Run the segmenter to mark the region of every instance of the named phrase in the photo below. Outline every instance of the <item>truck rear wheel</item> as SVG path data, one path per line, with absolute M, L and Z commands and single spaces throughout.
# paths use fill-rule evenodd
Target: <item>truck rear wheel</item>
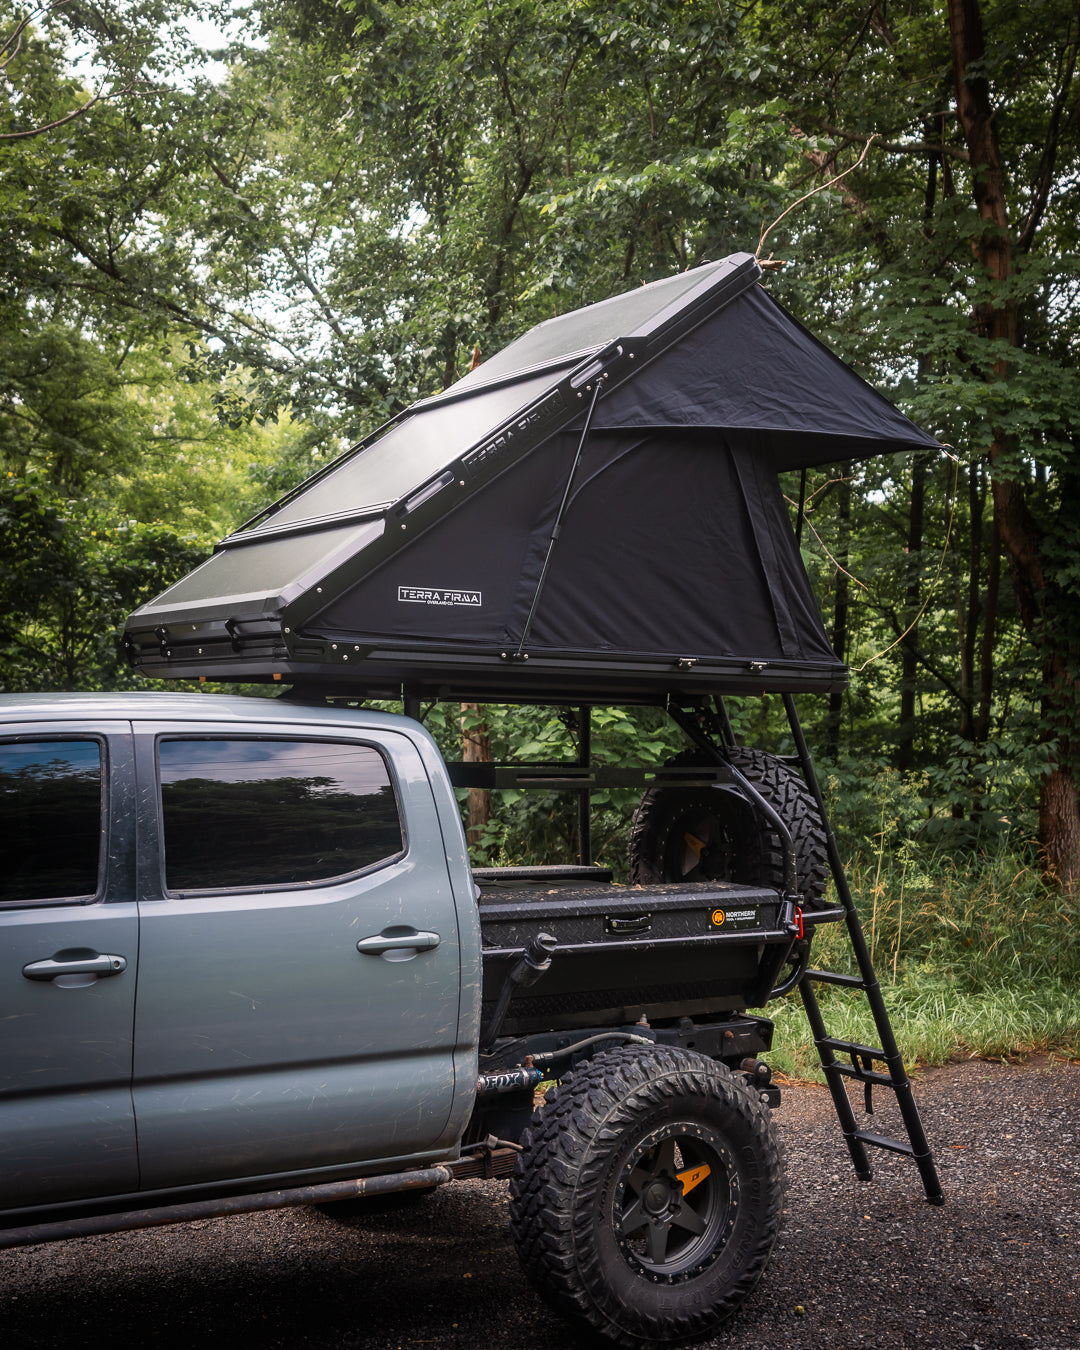
M 650 885 L 667 882 L 722 880 L 779 889 L 784 885 L 783 851 L 780 838 L 769 822 L 737 789 L 722 785 L 714 787 L 655 787 L 644 793 L 634 814 L 629 847 L 629 878 L 632 884 Z M 821 909 L 829 875 L 825 830 L 817 806 L 802 777 L 784 762 L 764 752 L 740 747 L 731 751 L 731 761 L 778 813 L 791 832 L 795 853 L 798 889 L 805 909 Z M 689 765 L 703 762 L 698 752 L 688 752 L 671 763 Z
M 660 1047 L 650 1050 L 622 1048 L 596 1056 L 549 1092 L 526 1133 L 511 1185 L 511 1226 L 524 1270 L 544 1299 L 563 1316 L 625 1347 L 692 1342 L 714 1332 L 751 1292 L 765 1268 L 780 1228 L 783 1198 L 783 1166 L 768 1114 L 750 1087 L 723 1066 L 688 1050 Z

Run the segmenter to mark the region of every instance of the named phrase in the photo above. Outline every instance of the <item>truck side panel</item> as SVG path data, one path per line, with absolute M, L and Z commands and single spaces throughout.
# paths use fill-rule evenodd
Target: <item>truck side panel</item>
M 410 737 L 425 769 L 429 791 L 434 802 L 440 828 L 442 847 L 454 894 L 459 934 L 460 996 L 458 1019 L 458 1044 L 455 1055 L 456 1092 L 448 1131 L 457 1139 L 463 1134 L 473 1108 L 478 1068 L 478 1048 L 481 1020 L 482 976 L 481 943 L 481 919 L 478 904 L 478 889 L 473 877 L 461 814 L 441 755 L 431 735 L 420 725 L 408 719 L 399 719 L 404 733 Z
M 140 823 L 141 946 L 135 1034 L 134 1091 L 142 1187 L 156 1188 L 398 1157 L 450 1144 L 461 977 L 457 913 L 437 814 L 421 758 L 408 738 L 382 729 L 315 727 L 298 722 L 295 728 L 260 725 L 194 728 L 189 724 L 140 724 L 135 740 L 142 812 Z M 245 838 L 242 811 L 227 809 L 230 799 L 282 816 L 269 857 L 261 858 Z M 354 831 L 356 819 L 374 813 L 374 823 Z M 251 839 L 266 838 L 265 818 Z M 204 884 L 230 877 L 230 886 Z
M 132 1033 L 138 941 L 131 828 L 134 804 L 134 776 L 129 723 L 115 719 L 73 717 L 41 723 L 4 723 L 0 737 L 0 784 L 7 862 L 0 890 L 0 1209 L 133 1190 L 137 1180 L 135 1133 L 130 1094 Z

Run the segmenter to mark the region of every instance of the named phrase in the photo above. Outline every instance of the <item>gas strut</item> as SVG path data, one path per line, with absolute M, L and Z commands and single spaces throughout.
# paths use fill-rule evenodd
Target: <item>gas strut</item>
M 541 931 L 530 939 L 523 950 L 522 956 L 507 975 L 504 981 L 490 1022 L 482 1039 L 481 1054 L 489 1053 L 500 1031 L 513 997 L 516 993 L 533 985 L 550 967 L 552 955 L 557 945 L 557 939 L 551 934 Z

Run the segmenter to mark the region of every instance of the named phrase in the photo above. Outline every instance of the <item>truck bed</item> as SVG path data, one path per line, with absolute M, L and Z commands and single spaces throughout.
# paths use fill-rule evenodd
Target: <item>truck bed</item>
M 624 1025 L 645 1017 L 651 1022 L 712 1013 L 738 1012 L 764 1004 L 790 951 L 794 933 L 784 922 L 784 904 L 776 890 L 719 882 L 667 884 L 643 887 L 612 884 L 603 869 L 542 868 L 534 869 L 476 869 L 483 948 L 483 999 L 485 1016 L 489 1015 L 505 979 L 531 937 L 545 931 L 558 941 L 549 970 L 511 1002 L 504 1032 L 513 1035 L 585 1025 Z

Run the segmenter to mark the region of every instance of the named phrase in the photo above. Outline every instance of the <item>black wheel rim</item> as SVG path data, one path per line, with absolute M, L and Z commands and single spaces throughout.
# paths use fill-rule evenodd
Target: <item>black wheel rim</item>
M 613 1220 L 618 1243 L 625 1260 L 641 1276 L 655 1282 L 677 1283 L 697 1277 L 721 1255 L 734 1229 L 739 1201 L 739 1180 L 727 1147 L 714 1131 L 693 1122 L 669 1123 L 644 1137 L 624 1160 L 615 1191 Z
M 666 881 L 687 881 L 730 880 L 735 874 L 738 847 L 733 830 L 717 813 L 711 803 L 701 802 L 687 807 L 678 813 L 669 828 L 663 850 L 663 873 Z

